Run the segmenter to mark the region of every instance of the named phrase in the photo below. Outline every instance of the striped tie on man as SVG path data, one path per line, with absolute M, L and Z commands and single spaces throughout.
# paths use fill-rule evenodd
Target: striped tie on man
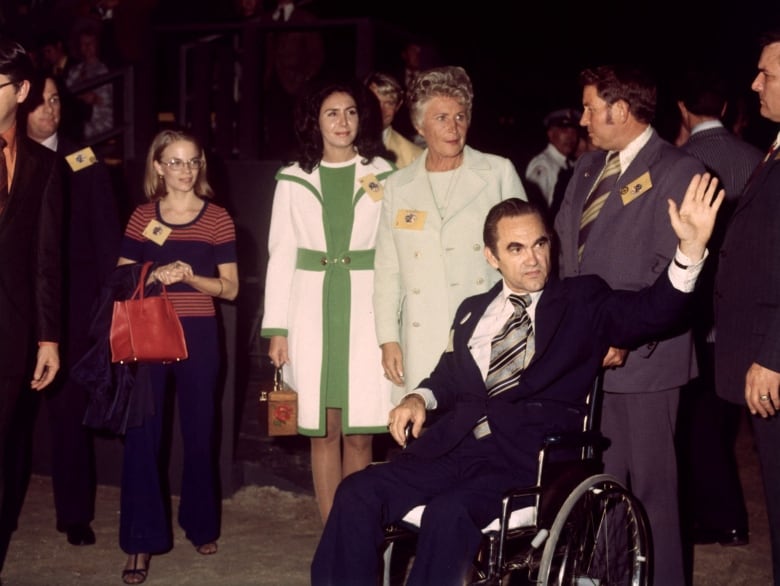
M 580 224 L 580 228 L 578 240 L 578 259 L 581 260 L 586 240 L 590 230 L 604 204 L 615 186 L 621 170 L 618 152 L 612 152 L 607 155 L 606 163 L 600 178 L 584 204 Z
M 531 320 L 525 308 L 532 302 L 530 294 L 522 295 L 511 294 L 507 297 L 513 303 L 514 311 L 501 330 L 493 339 L 491 343 L 491 358 L 486 380 L 486 385 L 489 396 L 494 396 L 517 384 L 525 365 L 528 346 L 532 333 Z
M 522 295 L 511 294 L 507 297 L 512 302 L 514 311 L 497 335 L 493 339 L 491 343 L 491 357 L 485 383 L 489 397 L 494 396 L 513 387 L 518 382 L 527 362 L 533 354 L 533 333 L 530 317 L 525 309 L 531 302 L 530 294 Z M 477 422 L 473 429 L 473 434 L 477 439 L 481 439 L 491 434 L 491 430 L 486 416 L 484 414 Z

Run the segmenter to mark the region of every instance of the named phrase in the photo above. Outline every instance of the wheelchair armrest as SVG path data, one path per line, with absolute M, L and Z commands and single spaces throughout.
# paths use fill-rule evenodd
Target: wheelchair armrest
M 597 431 L 580 431 L 578 432 L 563 432 L 546 436 L 543 441 L 543 448 L 581 448 L 590 446 L 601 452 L 610 446 L 610 440 Z

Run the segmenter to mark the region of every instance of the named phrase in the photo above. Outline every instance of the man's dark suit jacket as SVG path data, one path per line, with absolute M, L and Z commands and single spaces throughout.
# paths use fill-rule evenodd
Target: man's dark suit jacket
M 544 436 L 555 431 L 580 429 L 585 408 L 585 399 L 601 367 L 602 360 L 609 346 L 631 346 L 657 335 L 672 327 L 682 316 L 689 295 L 674 289 L 665 271 L 651 287 L 637 292 L 613 291 L 600 277 L 586 276 L 560 280 L 551 279 L 539 299 L 534 319 L 535 353 L 517 386 L 496 397 L 487 398 L 485 384 L 468 346 L 475 327 L 490 303 L 499 293 L 504 283 L 499 283 L 486 293 L 466 299 L 458 309 L 453 324 L 451 347 L 442 356 L 431 376 L 418 385 L 433 391 L 438 404 L 436 421 L 405 452 L 432 459 L 449 451 L 470 432 L 479 418 L 486 413 L 501 453 L 496 457 L 513 465 L 522 483 L 535 479 L 537 455 Z
M 100 161 L 75 172 L 64 159 L 69 155 L 80 150 L 80 146 L 63 136 L 59 136 L 57 150 L 62 168 L 64 211 L 64 251 L 67 256 L 64 260 L 64 296 L 66 309 L 64 327 L 63 367 L 74 364 L 89 348 L 88 331 L 92 308 L 100 292 L 101 287 L 116 266 L 122 230 L 117 202 L 108 168 Z
M 17 133 L 17 151 L 13 181 L 7 206 L 0 216 L 0 377 L 32 376 L 29 359 L 38 340 L 59 341 L 61 304 L 61 257 L 62 201 L 59 166 L 54 152 Z
M 753 362 L 780 373 L 780 153 L 775 151 L 770 160 L 759 168 L 743 192 L 731 217 L 720 253 L 715 285 L 715 324 L 716 332 L 715 355 L 717 393 L 723 398 L 738 404 L 744 404 L 745 375 Z

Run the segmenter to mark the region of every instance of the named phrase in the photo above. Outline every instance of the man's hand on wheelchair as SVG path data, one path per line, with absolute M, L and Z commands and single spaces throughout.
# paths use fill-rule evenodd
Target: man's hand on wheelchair
M 402 447 L 406 447 L 407 439 L 407 425 L 411 423 L 411 435 L 415 438 L 419 437 L 426 418 L 426 414 L 425 401 L 420 395 L 412 393 L 404 397 L 397 407 L 390 411 L 388 419 L 388 429 L 396 442 Z

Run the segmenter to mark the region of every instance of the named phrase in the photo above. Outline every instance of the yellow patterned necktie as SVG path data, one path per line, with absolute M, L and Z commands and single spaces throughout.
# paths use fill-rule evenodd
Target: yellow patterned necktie
M 598 215 L 615 186 L 621 171 L 619 156 L 619 152 L 612 152 L 607 156 L 606 163 L 599 180 L 585 202 L 580 222 L 580 228 L 578 238 L 578 259 L 581 260 L 586 240 L 590 230 Z

